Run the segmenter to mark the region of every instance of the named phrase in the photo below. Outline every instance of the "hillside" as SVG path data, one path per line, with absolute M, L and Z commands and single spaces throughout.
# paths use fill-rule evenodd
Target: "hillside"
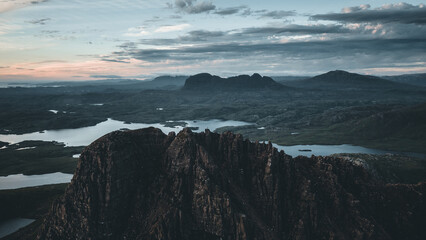
M 179 87 L 177 88 L 183 87 L 188 76 L 173 76 L 163 75 L 165 76 L 160 76 L 155 78 L 151 81 L 150 82 L 153 86 L 160 87 L 168 87 L 166 86 L 175 87 Z
M 342 89 L 366 90 L 373 89 L 389 89 L 408 88 L 412 88 L 412 86 L 400 83 L 397 83 L 377 77 L 373 76 L 366 75 L 362 75 L 339 70 L 335 70 L 337 71 L 332 71 L 310 78 L 303 80 L 293 81 L 287 82 L 287 85 L 291 86 L 304 88 L 337 90 Z
M 426 73 L 422 73 L 420 74 L 410 74 L 391 76 L 383 76 L 382 78 L 392 81 L 401 83 L 413 85 L 417 86 L 426 87 Z

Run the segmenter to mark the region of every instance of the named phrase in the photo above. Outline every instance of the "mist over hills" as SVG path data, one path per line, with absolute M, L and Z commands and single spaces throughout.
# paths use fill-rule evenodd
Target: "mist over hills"
M 409 74 L 390 76 L 383 76 L 382 78 L 396 82 L 418 86 L 426 87 L 426 73 L 421 73 L 419 74 Z

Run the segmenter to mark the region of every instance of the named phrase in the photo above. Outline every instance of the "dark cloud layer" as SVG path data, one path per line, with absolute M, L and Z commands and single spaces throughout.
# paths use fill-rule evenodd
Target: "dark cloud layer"
M 170 46 L 171 45 L 176 45 L 182 43 L 217 42 L 221 41 L 234 42 L 242 42 L 250 40 L 255 40 L 261 38 L 266 38 L 273 35 L 275 36 L 284 35 L 302 35 L 307 34 L 311 35 L 331 33 L 332 34 L 339 34 L 350 33 L 350 30 L 341 25 L 332 24 L 326 25 L 322 24 L 310 25 L 303 25 L 291 24 L 279 27 L 258 27 L 239 29 L 228 31 L 215 31 L 201 30 L 191 31 L 184 35 L 173 39 L 142 39 L 138 42 L 142 44 L 159 46 L 164 45 Z M 119 47 L 123 49 L 137 48 L 137 43 L 125 43 L 119 46 Z
M 415 6 L 408 4 L 398 4 L 394 5 L 386 5 L 381 8 L 372 10 L 368 10 L 368 7 L 360 8 L 355 8 L 355 7 L 343 9 L 347 11 L 342 13 L 319 14 L 311 16 L 311 19 L 316 20 L 326 20 L 343 22 L 354 23 L 374 22 L 379 23 L 392 23 L 415 24 L 426 24 L 426 9 L 423 5 Z
M 211 3 L 212 2 L 205 1 L 199 2 L 196 0 L 175 0 L 174 4 L 169 3 L 168 5 L 169 7 L 177 10 L 177 11 L 186 13 L 191 14 L 196 14 L 208 12 L 215 10 L 216 6 Z
M 49 0 L 35 0 L 31 1 L 31 4 L 37 4 L 46 2 Z
M 121 79 L 122 77 L 123 76 L 113 75 L 92 75 L 89 77 L 94 78 L 110 79 Z
M 223 16 L 234 15 L 238 14 L 242 16 L 253 16 L 261 18 L 284 19 L 298 14 L 294 11 L 276 10 L 270 11 L 265 9 L 261 10 L 253 10 L 246 5 L 224 8 L 217 8 L 213 3 L 208 1 L 188 0 L 175 0 L 175 2 L 167 4 L 169 8 L 177 10 L 178 12 L 190 14 L 211 13 Z
M 260 10 L 253 10 L 249 8 L 245 8 L 244 11 L 242 11 L 241 15 L 244 16 L 251 16 L 259 18 L 264 18 L 281 19 L 285 19 L 292 16 L 296 16 L 297 15 L 296 11 L 292 10 L 293 11 L 279 10 L 274 10 L 272 11 L 264 9 Z
M 109 59 L 103 58 L 102 61 L 110 62 L 121 63 L 129 63 L 129 62 L 121 60 L 115 59 Z
M 241 6 L 237 7 L 233 7 L 217 9 L 214 13 L 220 15 L 224 16 L 227 15 L 231 15 L 236 14 L 245 9 L 247 9 L 247 6 Z
M 426 58 L 426 39 L 373 39 L 369 40 L 355 39 L 349 40 L 335 39 L 337 40 L 321 41 L 278 43 L 246 44 L 231 43 L 225 44 L 213 44 L 191 47 L 185 47 L 174 49 L 148 49 L 128 51 L 116 52 L 116 56 L 127 56 L 133 58 L 150 62 L 155 62 L 169 60 L 194 60 L 233 59 L 250 56 L 274 56 L 287 58 L 314 59 L 324 59 L 332 57 L 341 56 L 377 55 L 384 54 L 395 60 L 406 58 L 412 56 L 419 56 L 419 51 L 424 53 L 422 59 Z
M 422 68 L 426 59 L 426 8 L 422 5 L 415 6 L 405 3 L 384 5 L 380 8 L 373 9 L 367 4 L 354 7 L 346 7 L 339 13 L 321 14 L 310 16 L 311 20 L 329 20 L 335 22 L 331 24 L 289 24 L 288 18 L 299 15 L 295 11 L 279 10 L 254 10 L 247 6 L 240 6 L 225 8 L 216 7 L 210 1 L 202 0 L 178 0 L 169 5 L 179 12 L 188 14 L 207 13 L 212 15 L 256 18 L 281 19 L 269 23 L 265 26 L 241 28 L 216 31 L 204 29 L 182 33 L 176 38 L 156 38 L 142 39 L 132 42 L 127 42 L 119 46 L 120 50 L 104 57 L 108 61 L 115 61 L 120 62 L 135 59 L 162 65 L 173 66 L 199 66 L 204 63 L 221 68 L 241 70 L 256 68 L 274 71 L 282 71 L 283 66 L 292 67 L 302 72 L 309 66 L 310 71 L 333 68 L 355 69 L 417 67 Z
M 224 36 L 226 33 L 222 31 L 211 31 L 201 30 L 197 30 L 195 31 L 191 31 L 186 35 L 179 38 L 179 40 L 184 41 L 206 41 L 212 38 L 215 38 Z
M 294 11 L 286 11 L 280 10 L 278 11 L 267 11 L 260 15 L 261 18 L 266 18 L 279 19 L 283 19 L 291 16 L 295 16 L 296 14 L 296 12 Z
M 28 21 L 29 23 L 34 24 L 45 25 L 49 20 L 50 22 L 51 18 L 45 18 L 41 19 L 37 19 L 30 21 Z
M 321 24 L 315 25 L 302 25 L 293 24 L 280 27 L 267 27 L 249 28 L 243 29 L 242 34 L 280 34 L 284 33 L 303 34 L 312 34 L 333 33 L 348 33 L 349 30 L 340 25 L 333 25 L 335 24 L 325 25 Z

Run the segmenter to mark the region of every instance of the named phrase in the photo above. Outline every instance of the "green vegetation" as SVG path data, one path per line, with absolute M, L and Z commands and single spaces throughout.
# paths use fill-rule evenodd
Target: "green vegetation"
M 25 141 L 20 143 L 7 146 L 7 148 L 0 150 L 0 176 L 4 176 L 21 173 L 28 175 L 51 173 L 54 172 L 73 173 L 77 164 L 78 159 L 71 157 L 75 154 L 81 153 L 83 147 L 66 147 L 62 144 L 53 142 L 33 141 Z M 24 149 L 22 150 L 16 150 L 18 149 Z
M 36 234 L 35 230 L 41 225 L 43 216 L 48 212 L 53 201 L 65 192 L 66 184 L 58 184 L 54 185 L 50 185 L 12 190 L 0 190 L 0 222 L 3 221 L 14 218 L 23 218 L 36 219 L 36 221 L 19 231 L 2 239 L 20 239 L 24 236 L 31 236 L 31 238 L 35 238 Z
M 302 79 L 293 79 L 284 83 L 294 86 L 280 89 L 245 89 L 233 91 L 188 91 L 178 90 L 178 86 L 183 86 L 183 77 L 159 79 L 147 84 L 129 81 L 125 84 L 94 84 L 87 86 L 79 84 L 56 88 L 42 88 L 26 89 L 22 88 L 0 89 L 0 134 L 16 134 L 55 129 L 77 128 L 94 125 L 109 118 L 129 122 L 154 123 L 160 122 L 175 126 L 184 122 L 165 123 L 169 120 L 208 120 L 212 119 L 235 120 L 250 122 L 255 125 L 236 127 L 225 127 L 217 130 L 218 132 L 229 130 L 240 133 L 252 140 L 270 140 L 281 145 L 316 144 L 351 144 L 380 149 L 426 153 L 426 89 L 419 87 L 406 87 L 402 84 L 390 84 L 382 90 L 377 82 L 369 88 L 369 83 L 358 74 L 353 80 L 341 83 L 335 88 L 320 86 L 316 89 L 317 82 L 303 85 Z M 78 160 L 71 157 L 81 152 L 84 147 L 67 147 L 56 142 L 26 141 L 21 143 L 10 145 L 0 142 L 0 147 L 8 146 L 0 151 L 0 176 L 22 173 L 30 175 L 56 172 L 73 173 Z M 30 188 L 0 191 L 0 221 L 16 217 L 39 219 L 47 211 L 51 202 L 64 192 L 66 184 L 60 184 Z M 393 155 L 342 154 L 338 156 L 363 161 L 376 176 L 386 182 L 415 183 L 426 180 L 426 160 Z M 40 219 L 25 228 L 5 239 L 19 239 L 22 234 L 34 234 L 34 230 L 42 223 Z M 358 81 L 362 81 L 362 88 L 354 89 Z M 37 147 L 19 151 L 15 149 Z M 164 111 L 156 111 L 160 106 Z M 56 114 L 48 110 L 58 110 Z M 177 85 L 172 84 L 177 80 Z M 340 80 L 336 78 L 332 82 Z
M 68 184 L 56 184 L 54 185 L 47 185 L 35 187 L 25 188 L 10 190 L 1 190 L 0 193 L 0 212 L 2 213 L 0 216 L 0 221 L 2 221 L 13 218 L 24 218 L 37 219 L 44 215 L 48 210 L 53 200 L 64 193 L 65 189 Z
M 421 159 L 417 158 L 390 154 L 386 155 L 364 154 L 348 154 L 335 154 L 336 157 L 341 157 L 347 159 L 351 161 L 356 161 L 365 163 L 367 168 L 378 178 L 386 182 L 391 183 L 402 183 L 415 184 L 422 181 L 426 181 L 426 159 Z

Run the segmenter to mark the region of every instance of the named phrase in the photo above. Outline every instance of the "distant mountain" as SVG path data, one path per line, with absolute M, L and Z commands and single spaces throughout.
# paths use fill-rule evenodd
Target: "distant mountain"
M 64 87 L 68 87 L 89 86 L 108 86 L 123 85 L 127 85 L 136 84 L 144 82 L 145 81 L 133 79 L 123 79 L 119 78 L 121 79 L 108 79 L 98 80 L 78 81 L 65 81 L 53 82 L 38 84 L 36 85 L 43 87 L 56 87 L 60 86 Z
M 290 81 L 296 81 L 303 80 L 313 77 L 311 76 L 272 76 L 273 80 L 279 83 L 285 84 Z
M 234 91 L 252 89 L 282 89 L 286 87 L 276 82 L 270 77 L 262 76 L 256 73 L 251 76 L 247 75 L 241 75 L 227 78 L 223 78 L 206 73 L 201 73 L 190 77 L 186 80 L 183 90 L 197 90 L 201 91 L 206 90 L 206 91 L 219 90 L 232 90 Z
M 310 78 L 303 80 L 287 82 L 286 84 L 290 86 L 306 88 L 319 89 L 386 89 L 405 88 L 409 88 L 412 86 L 404 84 L 397 83 L 374 76 L 363 75 L 339 70 L 335 70 Z
M 188 76 L 172 76 L 164 75 L 166 76 L 161 76 L 154 78 L 151 82 L 150 80 L 150 85 L 158 87 L 168 87 L 166 86 L 173 87 L 179 87 L 177 88 L 183 87 Z
M 121 79 L 107 79 L 101 80 L 79 81 L 71 81 L 55 82 L 39 84 L 34 86 L 45 87 L 66 87 L 83 88 L 86 90 L 92 89 L 91 91 L 117 90 L 143 90 L 154 89 L 173 90 L 180 89 L 184 84 L 188 76 L 160 76 L 150 80 Z
M 413 85 L 418 86 L 426 87 L 426 73 L 422 73 L 420 74 L 409 74 L 393 76 L 383 76 L 382 78 L 392 81 L 401 83 Z

